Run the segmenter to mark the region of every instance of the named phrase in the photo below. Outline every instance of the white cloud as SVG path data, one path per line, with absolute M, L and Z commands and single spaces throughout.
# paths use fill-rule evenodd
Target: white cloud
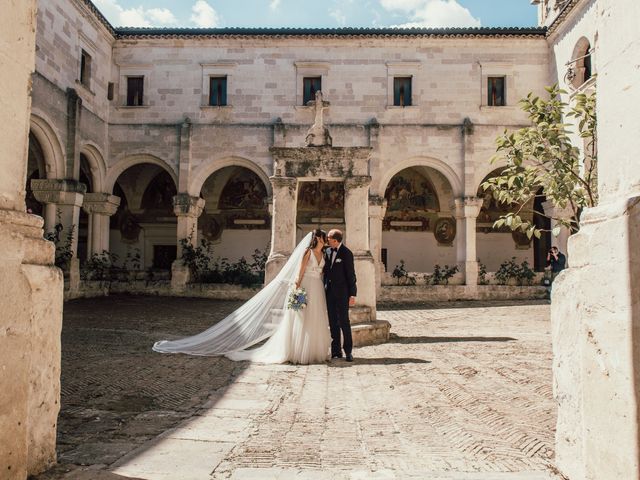
M 155 8 L 147 10 L 147 13 L 151 20 L 161 25 L 168 25 L 177 23 L 177 20 L 174 14 L 169 10 L 165 8 Z
M 177 23 L 177 19 L 171 11 L 165 8 L 162 9 L 154 8 L 146 10 L 141 6 L 126 9 L 119 4 L 117 0 L 93 0 L 98 8 L 113 25 L 120 26 L 144 27 L 161 26 Z
M 206 0 L 197 0 L 193 6 L 192 9 L 193 14 L 191 15 L 190 20 L 199 27 L 215 27 L 219 25 L 220 18 L 218 14 L 211 5 L 208 4 Z
M 428 28 L 445 27 L 481 27 L 481 21 L 475 18 L 468 9 L 459 4 L 457 0 L 380 0 L 381 6 L 389 11 L 399 11 L 407 14 L 410 21 L 396 26 L 399 27 L 424 27 Z
M 329 11 L 329 15 L 335 19 L 337 23 L 343 26 L 346 24 L 346 16 L 342 11 L 340 8 L 336 7 L 334 8 L 330 8 Z
M 269 7 L 272 10 L 276 10 L 279 6 L 281 2 L 281 0 L 271 0 Z

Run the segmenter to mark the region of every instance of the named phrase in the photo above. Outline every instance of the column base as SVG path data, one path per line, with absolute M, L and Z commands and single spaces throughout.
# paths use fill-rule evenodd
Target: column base
M 375 320 L 376 316 L 376 265 L 370 252 L 356 252 L 354 255 L 354 262 L 357 280 L 357 288 L 358 292 L 356 301 L 358 307 L 367 307 L 370 312 L 369 320 Z
M 191 279 L 191 273 L 189 267 L 183 264 L 182 259 L 177 259 L 172 263 L 171 274 L 171 290 L 178 292 L 183 292 L 186 288 Z
M 466 261 L 463 265 L 464 269 L 465 285 L 470 286 L 476 286 L 478 281 L 479 262 L 475 261 Z

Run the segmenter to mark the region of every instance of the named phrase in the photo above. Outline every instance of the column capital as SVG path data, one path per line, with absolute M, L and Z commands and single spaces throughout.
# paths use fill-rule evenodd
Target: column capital
M 193 196 L 186 193 L 178 193 L 173 199 L 174 212 L 177 217 L 188 217 L 197 218 L 201 215 L 205 205 L 205 200 L 199 197 Z
M 455 198 L 452 208 L 455 212 L 455 218 L 477 218 L 480 212 L 481 208 L 483 204 L 483 199 L 478 197 L 466 197 L 462 198 Z
M 108 216 L 112 216 L 116 213 L 121 201 L 120 197 L 106 193 L 100 192 L 98 193 L 88 193 L 84 195 L 83 204 L 82 206 L 84 211 L 88 214 L 99 214 Z
M 371 176 L 360 175 L 358 176 L 354 176 L 345 178 L 344 185 L 346 190 L 369 187 L 372 179 Z
M 269 179 L 274 189 L 277 188 L 295 188 L 297 184 L 298 179 L 294 177 L 276 176 L 270 176 Z
M 386 213 L 387 205 L 387 201 L 384 197 L 377 195 L 369 195 L 369 216 L 372 218 L 376 218 L 382 220 Z
M 68 179 L 32 179 L 31 186 L 34 196 L 39 202 L 47 204 L 82 206 L 83 201 L 83 196 L 86 192 L 86 185 L 76 180 Z

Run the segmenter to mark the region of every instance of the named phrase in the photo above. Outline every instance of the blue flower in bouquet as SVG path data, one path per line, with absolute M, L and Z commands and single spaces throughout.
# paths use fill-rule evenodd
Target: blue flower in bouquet
M 306 290 L 302 287 L 292 289 L 288 299 L 287 308 L 297 311 L 303 310 L 307 304 L 307 295 Z

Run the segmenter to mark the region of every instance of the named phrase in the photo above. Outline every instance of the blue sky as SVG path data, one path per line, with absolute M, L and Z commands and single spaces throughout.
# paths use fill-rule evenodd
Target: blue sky
M 114 26 L 193 27 L 383 27 L 391 26 L 450 27 L 535 26 L 537 21 L 537 8 L 531 5 L 529 0 L 317 0 L 102 0 L 92 0 Z

